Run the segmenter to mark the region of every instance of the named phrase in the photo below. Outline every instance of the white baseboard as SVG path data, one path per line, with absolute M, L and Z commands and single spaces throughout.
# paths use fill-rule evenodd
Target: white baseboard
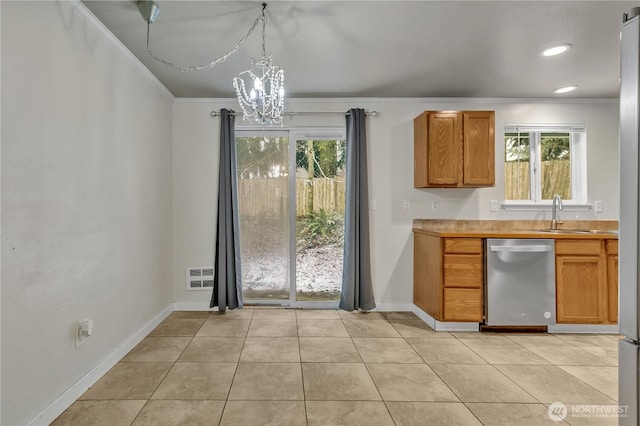
M 430 327 L 435 330 L 436 322 L 436 320 L 428 314 L 414 304 L 413 303 L 411 311 L 422 320 Z
M 380 303 L 371 312 L 411 312 L 414 305 L 411 303 Z M 219 308 L 210 309 L 208 300 L 206 303 L 196 302 L 178 302 L 174 303 L 174 311 L 214 311 Z M 323 304 L 313 305 L 309 303 L 302 303 L 300 306 L 304 308 L 313 309 L 317 307 L 319 309 L 336 309 L 334 301 L 329 304 Z
M 606 334 L 619 334 L 619 324 L 558 324 L 548 326 L 548 333 L 583 333 Z
M 130 338 L 115 350 L 95 367 L 76 382 L 31 420 L 26 425 L 47 425 L 51 423 L 70 406 L 88 389 L 92 386 L 108 371 L 114 366 L 133 348 L 166 318 L 167 318 L 174 309 L 173 303 L 171 304 L 145 325 Z
M 380 303 L 371 311 L 388 312 L 411 312 L 414 305 L 411 303 Z
M 208 299 L 206 302 L 175 302 L 173 305 L 173 310 L 176 311 L 217 311 L 219 308 L 209 308 L 210 301 L 209 303 Z
M 436 331 L 472 331 L 479 332 L 479 323 L 473 322 L 443 322 L 436 320 L 428 314 L 423 311 L 418 307 L 416 305 L 412 305 L 411 311 L 414 313 L 428 325 Z

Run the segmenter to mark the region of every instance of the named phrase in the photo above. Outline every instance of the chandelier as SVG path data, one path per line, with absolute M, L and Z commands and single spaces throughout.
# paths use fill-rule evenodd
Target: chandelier
M 243 115 L 243 120 L 251 120 L 263 125 L 270 124 L 282 124 L 284 112 L 284 71 L 277 66 L 273 65 L 271 57 L 266 55 L 266 16 L 265 11 L 268 3 L 262 3 L 261 15 L 256 19 L 244 37 L 231 49 L 224 55 L 211 61 L 207 65 L 187 66 L 180 66 L 154 55 L 150 48 L 149 43 L 150 24 L 155 22 L 160 12 L 159 6 L 153 1 L 147 0 L 141 0 L 136 3 L 143 18 L 147 23 L 147 53 L 158 62 L 183 72 L 198 71 L 212 68 L 216 65 L 223 62 L 243 45 L 255 29 L 260 21 L 262 21 L 262 56 L 260 60 L 251 59 L 251 68 L 241 72 L 233 79 L 233 83 Z
M 271 56 L 266 55 L 266 18 L 265 11 L 267 4 L 262 3 L 262 57 L 259 61 L 252 58 L 250 69 L 243 71 L 233 79 L 233 83 L 243 115 L 244 120 L 252 120 L 260 124 L 282 124 L 284 109 L 284 72 L 280 67 L 273 65 Z M 246 88 L 250 88 L 249 93 Z

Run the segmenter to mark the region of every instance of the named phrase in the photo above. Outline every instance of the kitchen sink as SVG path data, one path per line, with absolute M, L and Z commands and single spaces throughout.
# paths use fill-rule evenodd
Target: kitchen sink
M 541 229 L 537 231 L 558 234 L 618 234 L 618 230 L 589 230 L 567 229 Z

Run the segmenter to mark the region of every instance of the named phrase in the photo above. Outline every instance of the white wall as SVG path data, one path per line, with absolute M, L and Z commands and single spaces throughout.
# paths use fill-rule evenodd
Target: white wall
M 2 372 L 2 424 L 16 425 L 28 422 L 55 399 L 171 304 L 171 269 L 172 181 L 171 177 L 172 97 L 134 59 L 83 14 L 84 6 L 68 2 L 1 2 L 2 77 L 2 151 L 1 155 L 2 249 Z M 95 319 L 94 335 L 76 350 L 73 335 L 75 323 L 84 318 Z
M 384 100 L 377 99 L 325 100 L 289 100 L 289 111 L 347 111 L 351 106 L 380 111 L 380 117 L 368 117 L 368 133 L 370 198 L 377 200 L 377 210 L 371 212 L 372 262 L 376 301 L 379 305 L 412 303 L 412 219 L 418 218 L 485 219 L 550 219 L 550 212 L 489 212 L 490 200 L 503 200 L 504 149 L 502 137 L 504 123 L 583 123 L 587 126 L 588 148 L 588 201 L 600 200 L 604 201 L 604 212 L 563 212 L 562 219 L 618 219 L 618 101 L 581 102 L 462 99 L 406 99 Z M 212 265 L 216 210 L 219 118 L 210 118 L 209 112 L 223 107 L 237 109 L 235 100 L 199 100 L 179 99 L 174 106 L 174 243 L 173 284 L 175 301 L 195 308 L 208 306 L 210 291 L 185 291 L 184 267 Z M 496 110 L 496 186 L 492 188 L 472 189 L 413 189 L 413 118 L 425 110 Z M 285 126 L 344 126 L 344 117 L 305 117 L 286 119 Z M 402 210 L 402 200 L 411 200 L 411 210 Z M 438 211 L 431 211 L 431 200 L 438 200 L 440 204 Z

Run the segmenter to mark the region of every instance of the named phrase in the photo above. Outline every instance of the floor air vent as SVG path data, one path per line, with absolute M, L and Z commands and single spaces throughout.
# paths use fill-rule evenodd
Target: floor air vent
M 213 267 L 207 266 L 209 267 L 186 267 L 186 282 L 187 290 L 206 290 L 213 287 Z

